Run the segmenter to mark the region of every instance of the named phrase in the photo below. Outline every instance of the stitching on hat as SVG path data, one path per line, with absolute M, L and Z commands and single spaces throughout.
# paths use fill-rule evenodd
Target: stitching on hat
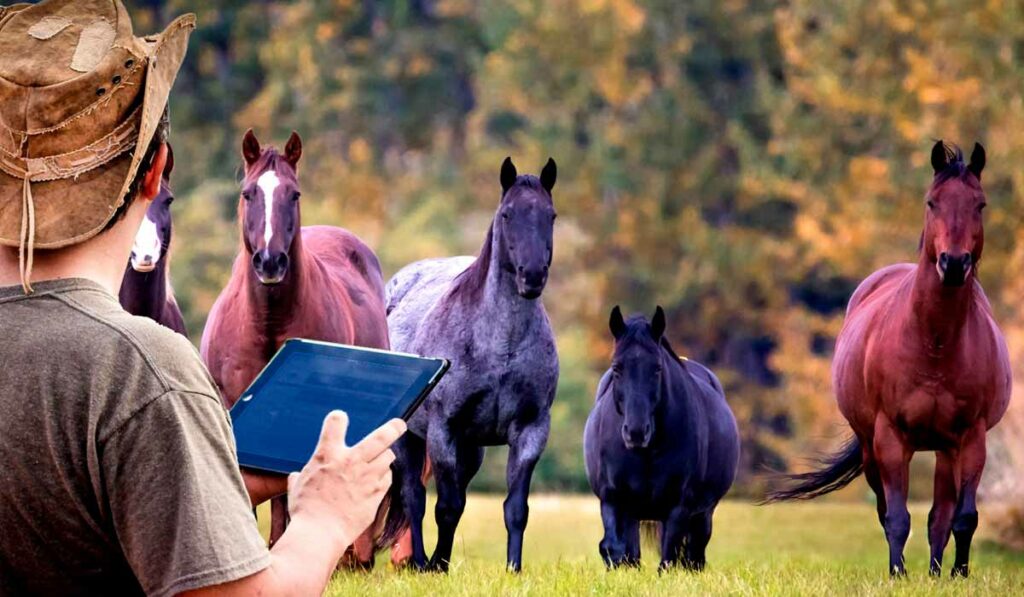
M 27 33 L 32 37 L 39 40 L 48 40 L 56 35 L 72 24 L 71 20 L 65 17 L 52 15 L 44 17 L 28 29 Z
M 70 65 L 71 70 L 84 73 L 89 72 L 95 68 L 112 46 L 116 37 L 116 31 L 110 23 L 101 18 L 94 21 L 83 29 L 74 55 Z

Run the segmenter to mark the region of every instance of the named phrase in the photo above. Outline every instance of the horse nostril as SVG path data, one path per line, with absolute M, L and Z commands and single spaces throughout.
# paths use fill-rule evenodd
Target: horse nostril
M 649 423 L 647 423 L 644 428 L 644 436 L 648 438 L 651 434 L 652 425 Z
M 523 267 L 525 266 L 519 265 L 517 268 L 518 273 L 522 274 L 523 273 L 524 273 L 525 268 Z
M 942 252 L 939 257 L 939 267 L 944 270 L 948 267 L 949 257 L 946 252 Z

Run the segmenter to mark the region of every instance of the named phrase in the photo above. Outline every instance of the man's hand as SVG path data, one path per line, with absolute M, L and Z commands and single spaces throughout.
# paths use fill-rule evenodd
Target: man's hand
M 353 447 L 346 447 L 345 440 L 349 419 L 343 411 L 333 411 L 326 417 L 318 445 L 311 459 L 301 472 L 291 474 L 288 479 L 289 509 L 292 520 L 306 519 L 327 533 L 345 549 L 373 523 L 379 506 L 392 481 L 390 466 L 395 457 L 389 447 L 406 431 L 406 423 L 399 419 L 393 419 L 376 430 Z

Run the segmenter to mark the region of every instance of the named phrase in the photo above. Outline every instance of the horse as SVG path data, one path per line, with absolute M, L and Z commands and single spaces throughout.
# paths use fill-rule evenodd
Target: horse
M 412 566 L 419 570 L 448 571 L 455 531 L 465 506 L 467 485 L 481 467 L 485 446 L 509 445 L 507 469 L 508 495 L 504 503 L 508 569 L 521 571 L 523 534 L 527 523 L 529 486 L 535 466 L 547 442 L 558 375 L 558 360 L 554 337 L 540 296 L 546 286 L 552 255 L 555 212 L 551 193 L 557 176 L 556 163 L 550 158 L 539 176 L 518 175 L 512 160 L 506 157 L 500 172 L 501 199 L 478 258 L 460 257 L 419 261 L 403 268 L 388 283 L 386 290 L 391 343 L 395 350 L 450 359 L 453 367 L 409 422 L 409 431 L 396 445 L 395 479 L 401 484 L 400 496 L 411 527 Z M 422 530 L 426 492 L 420 475 L 428 455 L 433 471 L 437 493 L 436 518 L 439 538 L 429 564 L 426 560 Z
M 910 532 L 910 515 L 907 509 L 909 462 L 916 451 L 935 451 L 934 502 L 928 517 L 931 575 L 940 576 L 944 551 L 952 532 L 956 546 L 952 576 L 968 576 L 971 541 L 978 524 L 977 493 L 986 458 L 986 432 L 998 423 L 1007 409 L 1011 391 L 1011 372 L 1006 344 L 977 276 L 984 240 L 982 211 L 987 203 L 980 179 L 986 161 L 984 148 L 976 143 L 967 165 L 960 149 L 939 141 L 932 148 L 933 182 L 925 195 L 924 228 L 920 238 L 917 263 L 903 263 L 881 268 L 862 282 L 851 297 L 836 345 L 831 375 L 839 407 L 855 434 L 839 452 L 824 459 L 817 470 L 787 477 L 791 485 L 774 489 L 768 495 L 768 501 L 812 498 L 845 486 L 862 473 L 877 497 L 877 513 L 889 546 L 889 571 L 892 576 L 906 576 L 903 551 Z
M 624 320 L 618 305 L 610 312 L 609 327 L 615 342 L 612 364 L 599 381 L 594 407 L 588 417 L 584 432 L 584 458 L 588 482 L 600 501 L 604 533 L 598 549 L 608 568 L 640 564 L 640 522 L 655 520 L 661 535 L 661 570 L 680 565 L 687 569 L 702 570 L 706 563 L 705 551 L 711 537 L 713 512 L 734 481 L 738 465 L 740 445 L 737 424 L 718 379 L 706 366 L 678 356 L 665 336 L 666 316 L 659 305 L 650 323 L 640 314 Z
M 363 241 L 345 229 L 327 226 L 301 226 L 300 191 L 296 168 L 302 153 L 301 138 L 293 131 L 282 154 L 272 147 L 262 148 L 251 128 L 242 139 L 244 174 L 237 210 L 240 227 L 240 249 L 229 281 L 211 309 L 201 342 L 201 354 L 220 390 L 225 406 L 230 409 L 287 338 L 304 338 L 383 349 L 389 349 L 382 271 L 376 255 Z M 354 557 L 346 555 L 346 563 L 372 568 L 374 552 L 378 546 L 391 543 L 402 524 L 399 508 L 389 508 L 383 503 L 377 522 L 354 544 Z M 272 501 L 271 545 L 280 538 L 287 524 L 287 498 L 283 496 Z M 383 527 L 382 536 L 374 542 L 373 531 Z
M 158 195 L 151 202 L 135 239 L 129 261 L 126 267 L 119 293 L 119 300 L 123 308 L 131 314 L 150 318 L 162 325 L 187 337 L 187 333 L 183 318 L 169 281 L 169 253 L 172 236 L 172 220 L 170 206 L 175 198 L 168 182 L 174 165 L 173 152 L 168 143 L 168 155 Z

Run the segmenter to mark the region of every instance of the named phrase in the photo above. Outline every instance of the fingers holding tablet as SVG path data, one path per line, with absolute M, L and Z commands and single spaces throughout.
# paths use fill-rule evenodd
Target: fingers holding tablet
M 400 438 L 407 428 L 406 422 L 400 419 L 392 419 L 368 435 L 361 441 L 353 447 L 353 451 L 357 453 L 359 458 L 366 462 L 371 462 L 384 453 Z M 395 459 L 393 454 L 391 460 Z
M 396 457 L 389 447 L 406 431 L 406 423 L 399 419 L 390 421 L 371 433 L 362 441 L 350 448 L 345 445 L 345 433 L 348 427 L 348 416 L 340 411 L 333 411 L 325 418 L 319 442 L 309 463 L 298 473 L 291 474 L 288 479 L 289 507 L 292 517 L 308 518 L 312 524 L 321 528 L 335 529 L 335 536 L 349 543 L 373 523 L 378 507 L 392 482 L 391 464 Z

